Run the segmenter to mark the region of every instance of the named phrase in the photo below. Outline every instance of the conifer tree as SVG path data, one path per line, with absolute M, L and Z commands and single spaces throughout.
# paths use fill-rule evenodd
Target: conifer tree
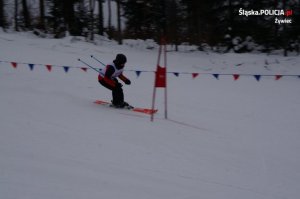
M 4 11 L 5 11 L 4 8 L 4 0 L 0 0 L 0 28 L 1 26 L 4 30 L 6 27 L 6 19 Z

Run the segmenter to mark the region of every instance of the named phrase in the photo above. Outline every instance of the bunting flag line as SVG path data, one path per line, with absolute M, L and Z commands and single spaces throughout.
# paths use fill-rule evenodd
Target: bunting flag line
M 284 74 L 265 75 L 261 74 L 231 74 L 209 73 L 201 73 L 179 72 L 167 72 L 164 68 L 164 67 L 157 66 L 157 71 L 137 70 L 125 70 L 127 69 L 123 70 L 129 72 L 133 72 L 136 74 L 137 78 L 143 73 L 155 73 L 157 77 L 156 82 L 159 88 L 160 86 L 164 87 L 165 83 L 164 82 L 164 78 L 165 80 L 167 74 L 172 74 L 177 77 L 178 77 L 182 74 L 189 75 L 191 75 L 193 79 L 194 79 L 200 75 L 209 75 L 213 76 L 216 80 L 220 80 L 220 76 L 232 76 L 234 81 L 241 79 L 241 76 L 250 76 L 254 77 L 256 81 L 260 81 L 262 77 L 272 77 L 277 81 L 283 78 L 284 77 L 296 77 L 300 79 L 300 75 Z M 0 60 L 0 64 L 5 63 L 9 64 L 15 69 L 16 69 L 21 65 L 26 65 L 29 67 L 30 71 L 33 71 L 36 67 L 37 66 L 42 66 L 46 67 L 47 71 L 52 72 L 53 67 L 58 67 L 62 68 L 65 73 L 67 73 L 72 69 L 80 69 L 85 72 L 91 68 L 85 67 L 65 66 L 46 64 L 42 64 L 24 63 L 12 61 L 6 61 Z

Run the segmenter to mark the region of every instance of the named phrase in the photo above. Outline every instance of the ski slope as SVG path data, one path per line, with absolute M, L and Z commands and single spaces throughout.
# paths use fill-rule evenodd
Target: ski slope
M 300 56 L 283 57 L 279 55 L 251 54 L 220 54 L 200 52 L 188 52 L 188 47 L 182 47 L 180 52 L 168 52 L 168 71 L 200 73 L 194 80 L 189 74 L 181 74 L 177 77 L 168 73 L 168 120 L 164 119 L 163 90 L 158 89 L 156 107 L 160 111 L 155 115 L 154 122 L 150 122 L 150 117 L 143 114 L 100 106 L 93 103 L 96 99 L 110 100 L 111 93 L 99 85 L 96 74 L 92 69 L 85 72 L 78 68 L 70 68 L 67 74 L 61 67 L 54 67 L 49 72 L 45 66 L 36 64 L 32 72 L 27 64 L 18 64 L 17 68 L 13 68 L 9 62 L 82 67 L 76 59 L 80 58 L 98 68 L 99 64 L 89 57 L 94 55 L 106 63 L 111 62 L 117 53 L 125 53 L 128 61 L 125 74 L 131 79 L 132 85 L 124 87 L 126 101 L 138 107 L 150 107 L 153 89 L 154 74 L 150 72 L 142 72 L 138 78 L 133 70 L 152 71 L 156 68 L 157 49 L 147 50 L 143 41 L 126 41 L 125 45 L 120 46 L 103 38 L 97 38 L 96 44 L 86 43 L 80 39 L 75 40 L 71 37 L 59 40 L 38 38 L 28 33 L 0 33 L 0 199 L 168 199 L 298 199 L 300 195 L 300 85 L 300 79 L 296 77 L 284 77 L 277 81 L 272 77 L 263 77 L 259 82 L 250 76 L 243 76 L 235 82 L 231 76 L 222 76 L 217 81 L 213 76 L 203 73 L 242 74 L 300 74 Z

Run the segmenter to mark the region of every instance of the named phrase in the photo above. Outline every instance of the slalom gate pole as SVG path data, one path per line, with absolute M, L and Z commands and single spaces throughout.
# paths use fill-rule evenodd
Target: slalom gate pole
M 104 66 L 107 66 L 105 64 L 98 59 L 92 55 L 91 54 L 91 58 L 95 59 L 97 61 Z
M 155 79 L 153 92 L 152 103 L 152 109 L 154 109 L 155 105 L 156 94 L 156 90 L 158 87 L 163 88 L 164 88 L 164 99 L 165 109 L 164 111 L 165 115 L 165 119 L 168 119 L 167 108 L 167 52 L 166 41 L 164 37 L 161 37 L 161 39 L 158 54 L 157 64 L 157 68 L 155 74 Z M 164 61 L 163 64 L 164 64 L 164 68 L 162 71 L 162 67 L 160 65 L 161 56 L 163 56 Z M 151 120 L 153 123 L 154 118 L 154 114 L 152 114 L 151 116 Z M 160 74 L 163 72 L 165 74 Z
M 164 66 L 166 69 L 166 75 L 167 73 L 167 56 L 166 41 L 164 37 L 162 40 L 162 44 L 164 48 Z M 164 96 L 165 94 L 164 98 L 165 102 L 164 100 L 165 104 L 165 119 L 169 118 L 168 117 L 167 114 L 168 116 L 167 112 L 168 113 L 167 107 L 168 103 L 166 102 L 168 102 L 167 97 L 167 80 L 166 81 L 166 85 L 164 91 Z M 167 74 L 166 77 L 167 78 Z
M 99 70 L 98 70 L 87 63 L 83 61 L 80 59 L 77 60 L 89 67 L 95 71 L 99 73 Z
M 156 85 L 156 77 L 157 69 L 156 69 L 155 75 L 154 86 L 153 90 L 152 103 L 152 110 L 154 110 L 155 106 L 156 92 L 156 88 L 157 90 Z M 157 67 L 158 68 L 160 61 L 161 54 L 162 48 L 161 44 L 160 43 L 159 49 L 157 63 Z M 150 119 L 152 123 L 154 120 L 154 114 L 151 114 L 151 118 Z

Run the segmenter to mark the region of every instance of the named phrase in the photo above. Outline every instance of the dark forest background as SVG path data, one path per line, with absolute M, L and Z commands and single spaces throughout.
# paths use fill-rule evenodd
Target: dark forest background
M 32 31 L 40 35 L 50 35 L 57 39 L 63 37 L 68 33 L 74 36 L 85 36 L 89 41 L 93 41 L 95 35 L 105 35 L 110 39 L 116 39 L 120 45 L 124 39 L 153 39 L 158 42 L 163 35 L 167 42 L 176 46 L 183 43 L 195 45 L 201 50 L 208 46 L 217 51 L 224 52 L 232 51 L 241 53 L 258 49 L 263 52 L 268 52 L 278 49 L 283 49 L 286 56 L 289 50 L 299 52 L 300 34 L 300 0 L 295 0 L 0 0 L 0 26 L 5 31 L 12 29 L 16 31 Z M 238 14 L 241 8 L 245 10 L 292 10 L 292 16 L 242 16 Z M 291 19 L 293 23 L 281 24 L 275 24 L 275 17 L 279 19 Z M 104 8 L 108 14 L 108 22 L 104 27 Z M 117 16 L 117 25 L 113 26 L 111 20 L 113 14 Z M 32 1 L 38 4 L 38 13 L 32 9 Z M 118 12 L 112 13 L 111 3 L 115 3 Z

